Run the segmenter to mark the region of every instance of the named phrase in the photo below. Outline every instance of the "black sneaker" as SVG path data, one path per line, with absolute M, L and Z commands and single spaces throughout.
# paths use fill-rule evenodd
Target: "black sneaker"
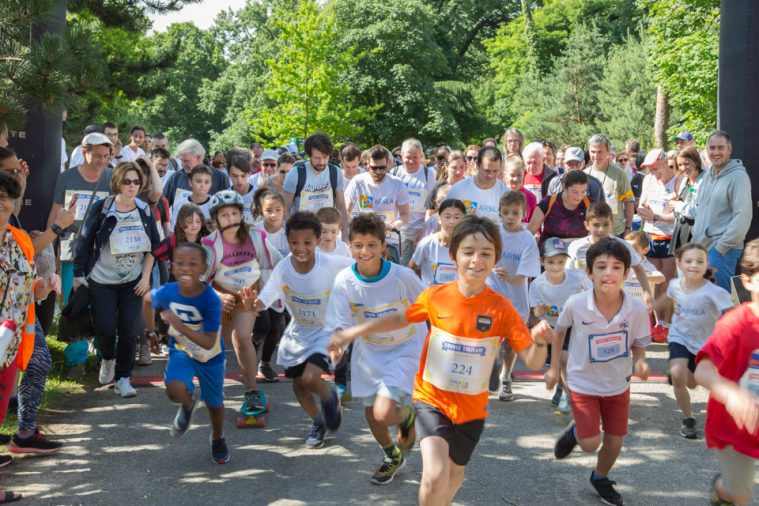
M 10 464 L 13 460 L 12 456 L 8 455 L 0 455 L 0 468 L 2 468 Z
M 326 432 L 326 428 L 320 424 L 313 420 L 310 427 L 309 434 L 305 441 L 305 446 L 309 448 L 316 449 L 320 448 L 324 446 L 324 440 Z
M 191 407 L 187 410 L 180 404 L 177 413 L 170 429 L 170 435 L 173 437 L 182 437 L 187 431 L 191 425 L 193 415 L 198 402 L 197 388 L 193 396 L 193 401 Z
M 563 387 L 562 389 L 561 383 L 557 383 L 556 389 L 551 401 L 551 407 L 554 408 L 558 406 L 563 392 Z
M 279 378 L 277 374 L 273 369 L 269 363 L 265 363 L 261 362 L 259 365 L 258 372 L 259 375 L 263 376 L 264 380 L 271 383 L 275 382 L 279 382 Z
M 24 439 L 15 434 L 11 437 L 11 441 L 9 445 L 9 451 L 13 453 L 22 454 L 26 453 L 31 454 L 50 454 L 58 452 L 64 444 L 51 441 L 37 429 L 36 429 L 33 435 L 28 438 Z
M 224 437 L 221 437 L 217 439 L 212 439 L 211 443 L 212 445 L 212 459 L 214 463 L 219 464 L 224 464 L 230 461 L 230 455 Z
M 577 441 L 574 433 L 575 423 L 573 420 L 566 429 L 562 433 L 555 445 L 554 452 L 556 459 L 564 459 L 571 453 L 577 444 Z
M 698 435 L 696 428 L 696 421 L 693 417 L 689 417 L 682 420 L 682 426 L 680 432 L 683 437 L 689 439 L 696 439 Z
M 607 478 L 597 479 L 599 480 L 593 479 L 593 474 L 591 474 L 590 482 L 600 496 L 603 503 L 613 506 L 623 506 L 623 497 L 614 489 L 613 485 L 617 483 Z
M 329 396 L 327 400 L 322 402 L 321 406 L 326 428 L 331 431 L 335 431 L 339 429 L 342 421 L 342 416 L 340 398 L 337 389 L 334 385 L 329 385 Z

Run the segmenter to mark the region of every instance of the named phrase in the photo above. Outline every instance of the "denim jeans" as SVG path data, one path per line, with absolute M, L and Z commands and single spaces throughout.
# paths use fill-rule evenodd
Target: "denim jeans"
M 713 246 L 708 252 L 708 262 L 710 267 L 717 269 L 714 277 L 716 284 L 731 293 L 731 279 L 735 274 L 737 264 L 741 256 L 743 249 L 729 249 L 725 255 L 721 255 Z

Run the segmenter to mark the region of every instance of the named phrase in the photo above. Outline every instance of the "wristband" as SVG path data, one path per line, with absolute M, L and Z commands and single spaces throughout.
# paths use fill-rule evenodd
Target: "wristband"
M 57 236 L 62 238 L 65 234 L 65 230 L 63 229 L 58 225 L 54 223 L 50 225 L 50 230 L 57 235 Z

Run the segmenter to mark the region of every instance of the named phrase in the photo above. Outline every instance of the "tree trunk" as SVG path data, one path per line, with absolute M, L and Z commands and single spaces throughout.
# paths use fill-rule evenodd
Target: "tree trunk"
M 654 131 L 654 142 L 655 146 L 664 150 L 668 149 L 668 143 L 667 132 L 669 125 L 669 114 L 668 95 L 663 91 L 661 86 L 657 87 L 656 109 Z

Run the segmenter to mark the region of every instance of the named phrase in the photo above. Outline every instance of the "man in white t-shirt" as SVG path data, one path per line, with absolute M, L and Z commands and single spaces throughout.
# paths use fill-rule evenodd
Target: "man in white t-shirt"
M 478 167 L 476 175 L 465 179 L 454 185 L 447 194 L 447 199 L 459 199 L 465 204 L 468 213 L 488 218 L 496 223 L 500 223 L 499 210 L 499 203 L 501 196 L 509 189 L 500 178 L 501 173 L 502 157 L 500 151 L 493 147 L 485 147 L 478 153 Z
M 365 213 L 374 213 L 380 215 L 388 228 L 399 230 L 409 221 L 409 196 L 405 184 L 398 178 L 387 173 L 392 164 L 392 158 L 390 153 L 384 146 L 376 145 L 368 149 L 369 154 L 367 165 L 368 172 L 356 175 L 349 183 L 345 191 L 345 200 L 347 204 L 347 212 L 352 214 Z M 396 234 L 388 230 L 387 245 L 395 260 L 400 261 L 400 245 Z
M 344 179 L 339 167 L 328 163 L 334 148 L 329 136 L 323 133 L 316 133 L 305 139 L 304 146 L 305 151 L 309 158 L 305 163 L 297 164 L 288 172 L 283 185 L 283 195 L 285 203 L 285 218 L 296 211 L 310 211 L 315 212 L 324 207 L 336 207 L 341 214 L 341 229 L 343 238 L 348 238 L 348 215 L 345 204 L 344 193 L 345 186 Z

